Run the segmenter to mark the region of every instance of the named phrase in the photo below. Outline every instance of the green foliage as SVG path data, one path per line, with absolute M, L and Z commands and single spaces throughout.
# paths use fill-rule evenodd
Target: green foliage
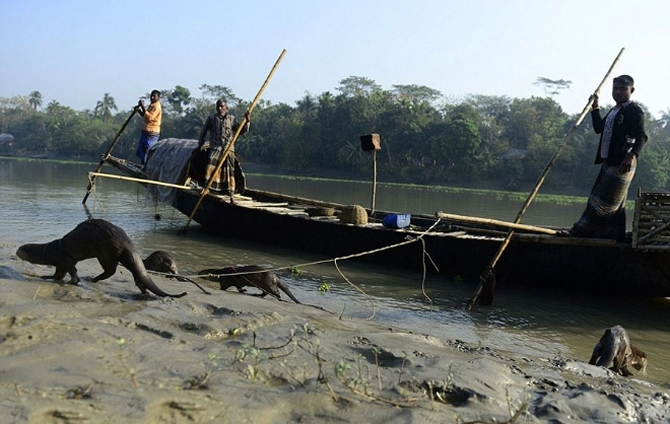
M 191 103 L 191 92 L 186 88 L 177 84 L 174 89 L 167 92 L 163 91 L 167 101 L 175 112 L 179 114 L 183 113 L 185 107 Z
M 103 122 L 107 122 L 111 121 L 113 115 L 112 112 L 118 110 L 114 98 L 108 93 L 104 93 L 103 98 L 99 101 L 98 101 L 94 110 L 94 116 L 101 119 Z
M 527 191 L 535 182 L 577 118 L 564 113 L 558 103 L 550 97 L 510 98 L 503 96 L 470 95 L 458 102 L 449 102 L 438 90 L 416 85 L 393 85 L 391 90 L 384 90 L 372 79 L 351 75 L 341 80 L 333 93 L 327 91 L 317 95 L 307 92 L 292 105 L 260 100 L 253 110 L 251 131 L 237 142 L 236 151 L 245 161 L 273 165 L 290 173 L 336 172 L 360 178 L 369 178 L 373 155 L 360 149 L 360 135 L 380 133 L 382 150 L 376 154 L 378 179 L 382 181 L 433 185 L 440 184 L 470 186 L 486 180 L 489 188 Z M 93 110 L 76 111 L 55 101 L 42 108 L 40 92 L 34 91 L 27 96 L 0 99 L 0 132 L 14 135 L 11 154 L 56 156 L 96 160 L 112 140 L 132 110 L 118 111 L 113 97 L 107 92 Z M 173 89 L 162 90 L 163 118 L 161 137 L 197 139 L 207 116 L 215 111 L 215 100 L 226 98 L 231 113 L 240 119 L 250 107 L 249 100 L 239 99 L 228 86 L 202 84 L 199 96 L 193 96 L 187 87 L 175 85 Z M 598 140 L 588 116 L 573 133 L 562 155 L 554 165 L 543 188 L 552 192 L 566 191 L 588 193 L 597 172 L 593 163 Z M 670 184 L 670 108 L 657 121 L 647 112 L 647 126 L 651 141 L 641 156 L 634 185 L 650 190 L 668 190 Z M 116 156 L 134 161 L 142 121 L 136 117 L 125 130 L 114 150 Z M 537 85 L 541 85 L 552 95 L 569 87 L 570 81 L 538 78 Z

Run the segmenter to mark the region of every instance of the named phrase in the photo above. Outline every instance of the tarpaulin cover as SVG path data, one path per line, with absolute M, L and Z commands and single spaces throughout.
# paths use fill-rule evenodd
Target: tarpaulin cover
M 148 179 L 176 184 L 183 184 L 185 169 L 193 151 L 198 147 L 198 140 L 167 138 L 159 141 L 150 147 L 148 151 L 148 157 L 145 168 Z M 148 185 L 146 203 L 150 203 L 154 205 L 160 202 L 167 205 L 172 205 L 175 199 L 176 189 L 152 184 Z

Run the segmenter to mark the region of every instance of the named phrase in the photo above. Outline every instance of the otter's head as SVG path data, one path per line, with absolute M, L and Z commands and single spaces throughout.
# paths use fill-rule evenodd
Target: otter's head
M 45 244 L 25 244 L 20 246 L 17 250 L 16 254 L 20 259 L 36 264 L 43 264 L 44 260 L 44 254 Z
M 637 370 L 642 372 L 642 374 L 646 376 L 647 374 L 646 368 L 648 363 L 647 354 L 639 349 L 631 345 L 632 355 L 630 360 L 630 364 Z
M 29 253 L 34 250 L 34 245 L 29 244 L 25 244 L 20 246 L 17 251 L 16 254 L 19 258 L 23 260 L 30 261 L 31 254 Z

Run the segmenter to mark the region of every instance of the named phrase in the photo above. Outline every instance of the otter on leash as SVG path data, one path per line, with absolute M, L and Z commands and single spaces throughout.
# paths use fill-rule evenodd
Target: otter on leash
M 623 376 L 629 376 L 634 375 L 626 368 L 629 365 L 646 375 L 647 359 L 646 353 L 631 345 L 626 331 L 620 324 L 607 329 L 595 347 L 588 364 L 606 367 L 612 365 L 611 370 Z
M 71 280 L 67 283 L 76 285 L 80 280 L 77 274 L 76 263 L 86 259 L 97 258 L 104 272 L 92 279 L 93 283 L 114 276 L 119 263 L 129 270 L 132 274 L 136 285 L 142 293 L 146 295 L 147 290 L 160 297 L 182 297 L 188 293 L 184 292 L 177 294 L 170 294 L 163 291 L 152 281 L 145 267 L 141 258 L 135 249 L 130 239 L 123 229 L 107 221 L 99 219 L 90 219 L 79 224 L 71 231 L 61 238 L 44 244 L 25 244 L 19 247 L 16 253 L 19 258 L 35 264 L 55 266 L 56 270 L 53 276 L 40 277 L 46 279 L 62 280 L 66 274 L 70 274 Z
M 168 252 L 162 251 L 155 251 L 142 261 L 147 270 L 169 274 L 178 275 L 178 268 L 176 262 Z
M 202 276 L 201 278 L 220 283 L 220 290 L 226 290 L 234 285 L 241 294 L 246 291 L 243 287 L 256 287 L 263 292 L 254 296 L 265 297 L 268 293 L 281 300 L 280 290 L 287 294 L 295 303 L 301 304 L 283 282 L 273 273 L 268 271 L 264 267 L 256 265 L 247 265 L 249 266 L 227 267 L 219 269 L 207 269 L 199 271 L 198 274 Z M 224 275 L 226 274 L 245 274 L 243 275 Z
M 204 293 L 209 295 L 211 293 L 205 289 L 196 282 L 189 278 L 179 275 L 177 263 L 168 252 L 162 251 L 155 251 L 146 258 L 143 261 L 145 267 L 148 271 L 152 271 L 160 273 L 164 273 L 166 278 L 174 278 L 179 281 L 192 283 Z

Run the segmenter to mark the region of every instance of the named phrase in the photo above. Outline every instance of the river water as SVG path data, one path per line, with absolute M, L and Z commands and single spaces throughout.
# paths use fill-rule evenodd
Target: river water
M 154 250 L 167 250 L 177 258 L 181 274 L 192 275 L 200 269 L 245 264 L 266 264 L 276 268 L 299 267 L 300 274 L 280 273 L 281 277 L 301 301 L 317 305 L 347 317 L 367 318 L 419 333 L 493 347 L 519 355 L 588 360 L 592 350 L 605 328 L 619 324 L 627 329 L 633 343 L 649 355 L 649 382 L 670 385 L 670 299 L 602 299 L 577 293 L 536 290 L 523 292 L 498 286 L 493 307 L 479 308 L 471 313 L 465 312 L 465 304 L 473 294 L 477 282 L 451 279 L 433 274 L 423 283 L 421 273 L 350 261 L 338 262 L 339 272 L 332 262 L 315 266 L 311 263 L 329 258 L 269 245 L 216 237 L 204 232 L 197 223 L 191 223 L 187 234 L 179 234 L 188 218 L 171 208 L 146 206 L 143 188 L 134 183 L 100 178 L 85 207 L 81 203 L 87 184 L 87 172 L 95 170 L 96 164 L 0 159 L 0 240 L 18 243 L 45 242 L 62 236 L 88 217 L 107 219 L 125 229 L 144 257 Z M 525 192 L 519 197 L 465 192 L 449 193 L 425 186 L 407 187 L 379 183 L 375 199 L 376 209 L 418 214 L 440 211 L 513 221 L 525 198 Z M 371 185 L 367 183 L 290 178 L 247 173 L 248 187 L 345 204 L 372 205 Z M 567 227 L 580 215 L 584 204 L 580 202 L 565 204 L 533 202 L 523 223 Z M 325 294 L 317 289 L 324 283 L 330 284 L 331 290 Z M 363 290 L 369 297 L 364 296 L 352 284 Z

